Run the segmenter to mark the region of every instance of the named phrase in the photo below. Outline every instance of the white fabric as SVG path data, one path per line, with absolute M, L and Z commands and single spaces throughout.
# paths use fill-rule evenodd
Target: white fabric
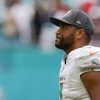
M 23 4 L 15 4 L 11 9 L 11 13 L 13 16 L 15 20 L 17 26 L 20 34 L 19 33 L 20 37 L 20 42 L 22 43 L 26 43 L 26 44 L 31 42 L 31 30 L 30 26 L 31 28 L 30 24 L 31 20 L 31 17 L 33 13 L 32 12 L 32 8 Z
M 100 71 L 100 65 L 99 67 L 100 59 L 100 48 L 92 46 L 84 46 L 84 47 L 76 49 L 69 53 L 66 60 L 66 64 L 65 65 L 64 58 L 61 63 L 60 76 L 59 74 L 60 78 L 59 82 L 60 84 L 60 97 L 61 95 L 63 96 L 59 99 L 62 100 L 90 100 L 90 98 L 80 78 L 80 74 L 82 74 L 89 71 Z

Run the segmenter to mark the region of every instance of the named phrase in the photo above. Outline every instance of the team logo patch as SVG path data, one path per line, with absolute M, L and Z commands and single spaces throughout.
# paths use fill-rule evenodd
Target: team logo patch
M 93 59 L 89 60 L 85 62 L 84 62 L 83 66 L 94 67 L 98 66 L 99 65 L 100 65 L 99 59 Z
M 93 65 L 99 65 L 99 60 L 97 59 L 92 59 L 94 60 L 90 60 Z
M 97 53 L 95 52 L 90 52 L 90 56 L 95 55 Z

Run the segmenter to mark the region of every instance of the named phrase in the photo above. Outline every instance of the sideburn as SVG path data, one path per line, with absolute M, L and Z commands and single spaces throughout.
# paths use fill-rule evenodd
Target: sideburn
M 73 36 L 75 36 L 75 32 L 71 33 L 67 40 L 63 37 L 65 36 L 62 36 L 62 48 L 65 52 L 66 50 L 67 49 L 72 48 L 74 44 L 75 37 Z

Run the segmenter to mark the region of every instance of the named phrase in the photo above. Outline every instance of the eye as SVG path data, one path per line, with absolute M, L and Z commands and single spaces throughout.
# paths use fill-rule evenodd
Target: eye
M 63 26 L 62 24 L 60 27 L 60 31 L 61 29 L 63 31 L 65 28 L 64 24 Z
M 61 28 L 64 29 L 66 27 L 63 25 L 61 25 Z
M 61 25 L 60 27 L 63 29 L 69 29 L 71 27 L 68 25 Z

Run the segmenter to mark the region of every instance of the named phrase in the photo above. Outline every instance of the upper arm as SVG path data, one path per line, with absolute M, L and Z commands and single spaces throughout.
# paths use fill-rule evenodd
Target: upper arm
M 82 80 L 85 87 L 86 87 L 87 91 L 88 92 L 91 99 L 92 100 L 100 100 L 100 72 L 98 71 L 99 72 L 93 71 L 89 72 L 87 72 L 80 75 L 81 79 Z
M 100 100 L 100 53 L 97 53 L 91 56 L 81 57 L 83 58 L 79 59 L 80 71 L 80 76 L 82 81 L 84 85 L 87 90 L 87 92 L 88 92 L 91 99 L 92 100 Z

